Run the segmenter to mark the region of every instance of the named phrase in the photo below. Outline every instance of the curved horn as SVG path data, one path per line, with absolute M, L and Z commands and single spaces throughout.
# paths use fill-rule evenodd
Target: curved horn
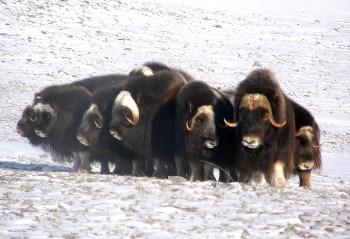
M 259 107 L 261 107 L 267 110 L 269 114 L 269 120 L 271 124 L 272 125 L 277 128 L 281 128 L 282 127 L 286 124 L 286 120 L 285 120 L 281 123 L 276 122 L 273 116 L 271 105 L 266 96 L 265 95 L 254 93 L 256 94 L 247 94 L 243 96 L 240 104 L 239 108 L 244 107 L 248 108 L 249 109 L 253 109 Z
M 224 122 L 226 126 L 231 127 L 237 127 L 238 125 L 238 123 L 232 123 L 228 121 L 224 118 Z
M 96 121 L 94 121 L 94 123 L 97 129 L 101 129 L 103 126 L 103 124 L 100 124 Z
M 312 145 L 313 147 L 317 149 L 322 147 L 322 144 L 318 145 Z
M 191 124 L 189 127 L 188 122 L 187 120 L 186 123 L 186 128 L 189 132 L 193 130 L 194 128 L 194 122 L 192 118 Z
M 136 103 L 132 97 L 130 92 L 126 91 L 121 91 L 116 98 L 115 101 L 116 106 L 123 106 L 129 109 L 132 113 L 132 119 L 129 119 L 129 118 L 125 116 L 126 119 L 130 124 L 135 125 L 138 123 L 139 119 L 139 111 L 138 107 Z

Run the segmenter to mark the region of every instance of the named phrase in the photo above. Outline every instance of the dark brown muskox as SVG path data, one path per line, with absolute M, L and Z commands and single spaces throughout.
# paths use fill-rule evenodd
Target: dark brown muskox
M 33 107 L 38 117 L 35 126 L 35 131 L 38 136 L 42 137 L 45 141 L 62 151 L 74 154 L 74 164 L 73 169 L 77 170 L 88 171 L 90 170 L 90 154 L 87 150 L 86 147 L 80 144 L 76 137 L 77 129 L 84 112 L 88 106 L 91 93 L 86 88 L 79 86 L 69 87 L 65 86 L 49 87 L 40 92 L 40 100 Z
M 297 173 L 298 173 L 300 181 L 300 186 L 311 188 L 311 173 L 312 169 L 320 169 L 322 165 L 322 161 L 320 149 L 320 131 L 319 127 L 311 113 L 306 109 L 300 105 L 293 101 L 292 102 L 295 116 L 296 130 L 295 142 L 294 161 Z
M 122 142 L 124 146 L 132 150 L 138 157 L 139 161 L 133 161 L 133 174 L 140 175 L 144 174 L 142 166 L 151 164 L 155 169 L 153 176 L 163 178 L 173 175 L 176 167 L 174 161 L 174 154 L 175 142 L 174 129 L 176 98 L 178 92 L 182 86 L 186 84 L 186 79 L 180 72 L 172 70 L 157 71 L 154 75 L 148 76 L 133 76 L 128 78 L 124 85 L 124 90 L 116 97 L 112 112 L 112 118 L 110 126 L 111 134 L 116 138 Z
M 232 103 L 219 91 L 211 87 L 205 82 L 195 81 L 188 84 L 181 89 L 177 97 L 176 124 L 177 154 L 176 152 L 178 168 L 182 168 L 180 176 L 186 176 L 186 167 L 182 165 L 190 164 L 190 173 L 189 177 L 190 181 L 201 181 L 210 179 L 214 180 L 213 171 L 213 165 L 216 165 L 225 170 L 220 172 L 221 181 L 229 181 L 230 176 L 226 175 L 228 166 L 232 164 L 233 158 L 232 144 L 230 134 L 231 129 L 223 129 L 224 125 L 224 119 L 231 119 L 234 113 Z
M 226 121 L 227 125 L 232 127 L 238 126 L 238 141 L 242 145 L 237 149 L 238 155 L 236 156 L 237 166 L 237 170 L 242 181 L 252 180 L 252 184 L 265 184 L 266 180 L 271 185 L 277 187 L 284 187 L 286 184 L 286 176 L 292 173 L 294 165 L 293 160 L 293 156 L 295 140 L 295 129 L 294 112 L 290 100 L 283 92 L 273 74 L 268 69 L 258 69 L 250 73 L 245 80 L 240 83 L 236 89 L 235 101 L 234 105 L 236 110 L 235 115 L 236 123 L 231 124 Z

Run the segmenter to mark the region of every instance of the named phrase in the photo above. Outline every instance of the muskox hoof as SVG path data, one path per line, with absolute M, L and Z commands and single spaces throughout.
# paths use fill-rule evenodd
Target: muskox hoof
M 256 172 L 258 173 L 254 173 L 251 179 L 250 184 L 251 186 L 258 187 L 267 187 L 268 185 L 268 183 L 267 182 L 264 174 L 260 172 Z
M 275 177 L 277 178 L 272 178 L 271 182 L 271 186 L 279 188 L 282 188 L 286 186 L 287 184 L 286 179 L 283 177 Z
M 141 170 L 136 170 L 138 171 L 134 171 L 132 172 L 132 176 L 139 177 L 144 177 L 145 175 L 145 173 Z
M 79 168 L 78 173 L 88 174 L 91 173 L 91 169 Z

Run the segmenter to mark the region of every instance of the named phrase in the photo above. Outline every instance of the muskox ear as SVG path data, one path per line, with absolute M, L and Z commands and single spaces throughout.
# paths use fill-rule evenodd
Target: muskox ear
M 191 101 L 190 103 L 189 99 L 187 102 L 186 100 L 186 106 L 189 113 L 190 114 L 191 114 L 193 109 L 193 105 Z

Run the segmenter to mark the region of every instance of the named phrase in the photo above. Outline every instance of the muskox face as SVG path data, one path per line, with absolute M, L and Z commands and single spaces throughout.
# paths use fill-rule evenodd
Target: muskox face
M 96 104 L 92 104 L 88 110 L 84 113 L 81 124 L 80 125 L 77 132 L 77 138 L 80 143 L 86 146 L 97 145 L 99 142 L 99 135 L 103 126 L 104 126 L 103 117 L 98 108 Z
M 314 147 L 318 147 L 313 145 L 314 137 L 314 132 L 312 127 L 310 126 L 303 126 L 305 127 L 301 127 L 296 135 L 295 140 L 295 154 L 294 159 L 295 165 L 298 170 L 311 170 L 314 166 Z
M 242 97 L 239 107 L 238 119 L 238 123 L 230 123 L 225 121 L 226 125 L 230 127 L 234 127 L 239 126 L 241 138 L 241 144 L 245 147 L 252 149 L 256 149 L 261 147 L 269 143 L 266 139 L 270 139 L 272 134 L 274 130 L 283 127 L 286 123 L 286 121 L 279 123 L 275 121 L 274 116 L 272 112 L 271 105 L 269 101 L 265 95 L 259 94 L 247 94 Z
M 215 121 L 215 115 L 214 110 L 212 105 L 202 105 L 197 108 L 191 115 L 186 123 L 187 134 L 186 135 L 187 144 L 188 146 L 200 151 L 205 157 L 210 157 L 213 148 L 217 146 L 219 142 L 218 137 Z M 193 111 L 191 103 L 188 103 L 189 112 Z
M 57 111 L 51 105 L 47 103 L 42 103 L 40 102 L 33 106 L 35 112 L 37 116 L 37 119 L 35 127 L 35 131 L 37 135 L 43 138 L 49 137 L 48 136 L 51 131 L 55 126 L 57 119 Z
M 261 147 L 265 143 L 264 135 L 265 137 L 270 129 L 271 131 L 271 126 L 269 120 L 269 114 L 267 110 L 263 108 L 249 109 L 243 107 L 240 109 L 238 121 L 240 125 L 241 141 L 242 146 L 254 149 Z
M 139 110 L 138 106 L 132 96 L 130 92 L 126 91 L 121 91 L 116 98 L 112 110 L 112 119 L 110 125 L 110 132 L 114 138 L 119 140 L 123 140 L 128 128 L 130 128 L 134 126 L 138 123 L 139 119 Z
M 22 116 L 18 122 L 17 125 L 16 129 L 18 134 L 19 134 L 23 137 L 27 137 L 30 133 L 34 131 L 35 125 L 38 118 L 32 106 L 27 106 L 24 110 L 22 114 Z

